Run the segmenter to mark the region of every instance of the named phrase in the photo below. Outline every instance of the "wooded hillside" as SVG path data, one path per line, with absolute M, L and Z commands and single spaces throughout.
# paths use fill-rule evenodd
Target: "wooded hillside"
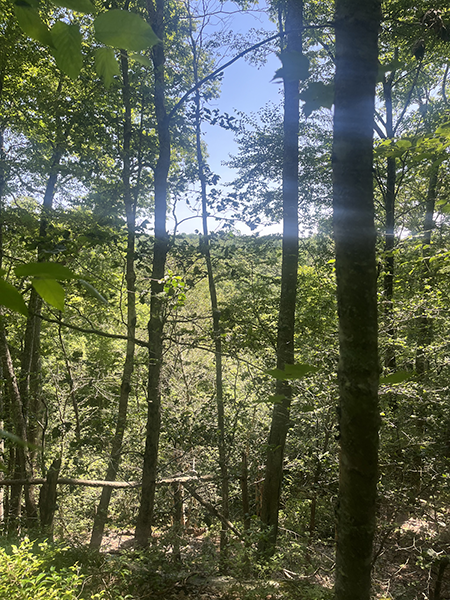
M 450 521 L 448 509 L 450 450 L 449 356 L 450 300 L 449 100 L 450 2 L 281 0 L 264 5 L 158 0 L 118 3 L 83 0 L 0 0 L 0 558 L 1 593 L 10 598 L 58 597 L 115 598 L 191 597 L 230 598 L 443 599 L 449 597 Z M 280 105 L 266 104 L 258 114 L 226 113 L 217 108 L 223 72 L 239 59 L 259 65 L 273 52 L 279 57 Z M 208 164 L 209 125 L 234 132 L 238 150 L 227 162 L 236 179 L 226 186 Z M 232 29 L 241 13 L 259 10 L 270 17 L 271 30 L 252 30 L 246 38 Z M 281 233 L 268 235 L 264 228 L 276 223 Z

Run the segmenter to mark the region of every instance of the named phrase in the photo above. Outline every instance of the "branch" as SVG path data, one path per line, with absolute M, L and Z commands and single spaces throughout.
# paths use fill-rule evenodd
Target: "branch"
M 113 334 L 94 329 L 88 329 L 65 322 L 50 318 L 40 315 L 40 318 L 46 322 L 57 324 L 73 330 L 88 334 L 94 334 L 103 337 L 127 341 L 129 339 L 128 336 L 119 334 Z M 148 347 L 148 342 L 134 338 L 133 340 L 135 344 L 144 347 Z
M 201 87 L 205 83 L 215 77 L 238 60 L 249 53 L 270 42 L 287 34 L 291 33 L 291 31 L 283 31 L 267 38 L 242 51 L 226 63 L 199 81 L 184 94 L 171 110 L 168 115 L 169 123 L 179 108 L 191 94 Z M 302 31 L 310 29 L 320 29 L 328 27 L 334 27 L 334 23 L 326 23 L 328 24 L 303 27 Z
M 195 498 L 198 502 L 212 514 L 215 516 L 231 530 L 241 539 L 243 539 L 242 533 L 227 519 L 211 504 L 206 501 L 189 486 L 185 484 L 183 485 L 190 495 Z
M 98 480 L 90 480 L 70 478 L 58 478 L 57 484 L 62 485 L 70 485 L 90 487 L 106 487 L 118 489 L 133 488 L 139 487 L 143 484 L 137 481 L 127 482 L 108 481 Z M 178 476 L 165 478 L 157 481 L 155 485 L 168 485 L 174 483 L 179 483 L 183 484 L 196 481 L 210 481 L 214 479 L 213 475 L 195 476 L 190 475 L 186 476 Z M 0 487 L 6 486 L 25 485 L 40 485 L 44 484 L 48 481 L 43 478 L 35 478 L 31 479 L 24 479 L 0 480 Z
M 447 63 L 443 79 L 442 88 L 442 92 L 444 103 L 446 107 L 448 106 L 448 102 L 446 94 L 446 85 L 447 79 L 450 63 Z
M 374 129 L 378 134 L 381 139 L 385 139 L 386 137 L 386 136 L 378 125 L 374 119 L 373 123 L 373 127 Z
M 421 59 L 417 67 L 416 73 L 409 93 L 405 103 L 404 107 L 395 127 L 393 133 L 396 134 L 397 130 L 401 123 L 405 115 L 407 109 L 411 101 L 413 92 L 416 86 L 418 78 L 422 65 L 423 59 Z

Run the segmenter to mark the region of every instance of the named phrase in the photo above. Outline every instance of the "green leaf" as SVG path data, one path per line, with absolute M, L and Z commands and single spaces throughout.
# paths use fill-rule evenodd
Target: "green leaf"
M 276 379 L 281 380 L 301 379 L 306 376 L 316 372 L 320 369 L 311 365 L 305 364 L 297 364 L 293 365 L 285 365 L 284 371 L 277 368 L 265 371 L 270 375 Z
M 120 75 L 119 65 L 115 56 L 114 50 L 111 48 L 102 47 L 97 49 L 95 53 L 95 69 L 97 74 L 102 79 L 104 84 L 107 89 L 111 86 L 114 76 Z
M 21 28 L 28 36 L 46 46 L 53 46 L 52 38 L 49 30 L 46 24 L 41 19 L 37 10 L 24 3 L 15 4 L 14 9 L 19 24 Z
M 283 79 L 294 81 L 307 79 L 309 75 L 309 60 L 305 55 L 300 52 L 292 51 L 294 52 L 282 52 L 279 56 L 283 66 L 276 71 L 273 80 L 278 79 Z
M 106 305 L 108 304 L 108 302 L 91 284 L 86 281 L 82 279 L 79 279 L 79 281 L 90 295 L 96 298 Z
M 450 122 L 447 122 L 442 124 L 437 128 L 435 133 L 439 136 L 446 137 L 450 137 Z
M 114 47 L 138 52 L 157 44 L 159 40 L 148 23 L 137 14 L 118 9 L 113 9 L 101 14 L 94 19 L 95 36 L 98 41 L 106 45 Z
M 82 60 L 81 45 L 82 37 L 78 25 L 70 25 L 58 20 L 52 28 L 51 33 L 52 38 L 55 49 L 54 54 L 58 67 L 73 80 L 77 78 L 82 66 L 83 58 Z
M 382 82 L 385 74 L 389 72 L 395 71 L 400 69 L 401 70 L 405 68 L 405 63 L 402 62 L 397 58 L 385 65 L 379 65 L 378 70 L 378 82 Z
M 394 384 L 401 383 L 410 379 L 414 376 L 414 372 L 401 371 L 392 374 L 385 377 L 380 378 L 380 384 Z
M 61 280 L 78 279 L 78 276 L 70 269 L 58 263 L 41 262 L 39 263 L 29 263 L 15 267 L 15 274 L 19 277 L 25 277 L 32 276 L 47 279 L 56 279 Z
M 334 84 L 326 84 L 322 82 L 310 82 L 307 88 L 302 91 L 299 95 L 299 98 L 305 103 L 302 108 L 303 111 L 306 117 L 309 117 L 312 112 L 321 108 L 326 108 L 331 109 L 334 102 Z
M 31 449 L 37 449 L 37 446 L 28 442 L 26 442 L 19 437 L 3 429 L 0 429 L 0 438 L 8 439 L 14 443 L 15 444 L 22 447 L 28 447 Z
M 153 67 L 153 63 L 152 62 L 149 58 L 145 56 L 140 54 L 139 54 L 134 53 L 130 54 L 129 58 L 139 63 L 144 66 L 151 68 Z
M 87 14 L 91 14 L 95 13 L 95 9 L 89 0 L 51 0 L 52 4 L 60 7 L 67 8 L 76 12 Z
M 3 279 L 0 279 L 0 305 L 4 306 L 12 311 L 17 312 L 26 316 L 28 315 L 28 311 L 22 296 L 18 290 L 13 286 L 7 282 Z
M 285 400 L 288 398 L 285 395 L 281 394 L 277 394 L 275 395 L 271 395 L 267 397 L 265 397 L 265 396 L 261 398 L 256 400 L 257 403 L 274 404 L 280 404 Z
M 54 279 L 46 279 L 34 278 L 32 281 L 32 285 L 41 297 L 49 304 L 60 311 L 64 311 L 64 303 L 65 293 L 63 287 Z

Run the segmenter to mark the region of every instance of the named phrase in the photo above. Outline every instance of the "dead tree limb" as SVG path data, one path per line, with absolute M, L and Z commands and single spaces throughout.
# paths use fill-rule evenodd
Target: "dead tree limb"
M 141 486 L 141 482 L 136 481 L 126 482 L 78 479 L 72 478 L 58 478 L 57 485 L 74 485 L 90 487 L 110 487 L 119 489 L 134 488 Z M 164 478 L 157 481 L 155 485 L 166 485 L 174 483 L 180 483 L 184 485 L 186 483 L 200 481 L 210 481 L 215 478 L 211 475 L 206 475 L 202 476 L 180 476 Z M 25 485 L 41 485 L 46 483 L 46 479 L 42 478 L 35 478 L 31 479 L 23 479 L 1 480 L 0 487 L 4 486 Z
M 190 495 L 194 498 L 209 512 L 215 516 L 231 530 L 241 539 L 243 539 L 242 533 L 227 519 L 211 504 L 203 499 L 197 492 L 188 485 L 185 484 L 188 482 L 181 482 Z

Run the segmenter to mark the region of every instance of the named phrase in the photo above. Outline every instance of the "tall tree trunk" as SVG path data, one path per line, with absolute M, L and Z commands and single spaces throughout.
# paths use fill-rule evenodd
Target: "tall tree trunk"
M 165 105 L 164 64 L 165 60 L 163 40 L 165 31 L 164 24 L 164 16 L 165 0 L 147 0 L 147 7 L 149 22 L 155 33 L 162 42 L 152 48 L 152 58 L 154 69 L 154 101 L 158 132 L 159 154 L 154 174 L 155 196 L 155 230 L 151 288 L 150 317 L 148 325 L 149 345 L 149 365 L 147 399 L 148 405 L 146 439 L 144 455 L 141 498 L 135 533 L 136 540 L 139 545 L 146 545 L 151 534 L 156 483 L 158 453 L 161 421 L 160 380 L 162 361 L 163 329 L 163 302 L 161 294 L 163 290 L 163 280 L 168 247 L 168 239 L 166 229 L 167 181 L 170 164 L 170 137 L 169 122 Z
M 227 527 L 226 522 L 229 518 L 229 481 L 225 435 L 225 410 L 223 392 L 222 357 L 222 345 L 220 321 L 220 311 L 218 307 L 217 292 L 214 277 L 211 257 L 207 217 L 208 217 L 207 192 L 207 180 L 205 172 L 205 164 L 201 144 L 201 101 L 199 89 L 195 93 L 195 117 L 196 139 L 196 151 L 198 167 L 198 173 L 201 189 L 202 219 L 203 238 L 201 239 L 200 248 L 204 256 L 207 270 L 212 317 L 213 333 L 215 356 L 215 372 L 217 416 L 219 465 L 221 476 L 221 512 L 224 518 L 221 524 L 220 546 L 222 567 L 225 567 L 224 562 L 226 558 L 227 538 Z M 193 54 L 193 63 L 194 85 L 198 85 L 198 54 L 196 42 L 193 36 L 191 23 L 191 47 Z
M 0 357 L 11 407 L 13 412 L 13 417 L 15 424 L 15 433 L 21 439 L 21 444 L 16 446 L 16 472 L 22 479 L 31 479 L 32 475 L 32 468 L 28 451 L 27 427 L 19 387 L 16 377 L 13 364 L 10 353 L 5 331 L 4 319 L 0 314 Z M 30 492 L 30 486 L 25 484 L 24 489 L 26 512 L 29 524 L 32 525 L 37 515 L 37 510 L 33 495 Z M 17 504 L 20 500 L 20 495 L 15 504 L 17 511 Z
M 431 237 L 434 226 L 434 215 L 438 186 L 439 163 L 431 165 L 425 210 L 422 241 L 423 247 L 422 251 L 423 267 L 421 282 L 424 294 L 430 278 L 430 261 L 429 263 Z M 424 374 L 429 368 L 429 362 L 427 356 L 427 350 L 431 343 L 433 335 L 431 318 L 426 313 L 426 309 L 421 307 L 417 320 L 418 345 L 416 350 L 415 365 L 415 369 L 418 374 Z
M 395 331 L 393 307 L 394 255 L 395 238 L 394 235 L 395 229 L 396 165 L 396 157 L 387 157 L 386 189 L 384 194 L 385 208 L 385 240 L 384 291 L 384 314 L 388 339 L 384 360 L 385 366 L 389 369 L 395 370 L 396 366 L 396 358 L 394 342 L 395 336 Z M 386 112 L 386 135 L 389 140 L 394 138 L 393 120 L 392 88 L 395 70 L 383 81 L 383 88 Z
M 41 386 L 40 382 L 41 360 L 40 354 L 42 298 L 37 294 L 36 290 L 32 287 L 30 294 L 26 327 L 24 339 L 24 346 L 21 359 L 19 382 L 19 391 L 27 434 L 26 439 L 33 445 L 39 444 L 40 432 L 37 423 L 39 422 L 43 407 L 40 397 Z M 53 206 L 53 201 L 62 153 L 61 148 L 56 147 L 53 154 L 44 197 L 40 222 L 39 233 L 40 240 L 46 235 L 49 214 Z M 27 518 L 30 524 L 37 523 L 37 507 L 33 487 L 27 486 L 24 490 L 26 496 Z M 33 450 L 24 450 L 29 457 L 30 476 L 33 476 L 36 465 L 37 452 Z M 46 259 L 39 244 L 37 258 L 39 262 Z
M 132 132 L 130 89 L 128 69 L 128 57 L 125 51 L 121 51 L 121 67 L 123 83 L 122 92 L 125 111 L 123 127 L 123 161 L 122 178 L 127 227 L 126 273 L 125 277 L 127 288 L 127 337 L 126 354 L 121 383 L 116 428 L 112 444 L 105 481 L 112 481 L 116 479 L 120 462 L 124 434 L 126 426 L 128 407 L 128 402 L 131 389 L 131 379 L 134 367 L 136 317 L 135 294 L 135 282 L 136 278 L 134 265 L 135 255 L 136 200 L 133 203 L 130 181 L 131 174 L 130 151 Z M 100 548 L 112 492 L 112 488 L 105 486 L 102 491 L 95 518 L 89 547 L 96 549 Z
M 277 347 L 277 368 L 284 369 L 286 364 L 294 364 L 294 331 L 298 262 L 298 151 L 299 105 L 298 94 L 299 80 L 284 77 L 284 118 L 283 131 L 284 139 L 283 162 L 283 229 L 281 291 L 278 322 Z M 260 540 L 259 551 L 270 556 L 275 550 L 278 528 L 278 518 L 283 470 L 283 462 L 285 443 L 289 425 L 292 390 L 289 382 L 277 380 L 276 393 L 283 397 L 283 401 L 274 405 L 266 459 L 266 466 L 262 501 L 261 522 L 268 530 Z M 286 53 L 302 53 L 303 2 L 288 0 L 286 11 L 286 21 L 289 32 L 287 36 Z
M 335 594 L 336 600 L 370 600 L 372 547 L 375 528 L 376 489 L 378 476 L 378 435 L 379 427 L 378 388 L 379 370 L 377 340 L 377 298 L 373 193 L 373 139 L 374 99 L 378 68 L 378 50 L 377 43 L 381 12 L 380 0 L 336 0 L 336 59 L 333 164 L 333 204 L 340 353 L 338 374 L 340 398 L 339 410 L 340 444 L 340 469 Z

